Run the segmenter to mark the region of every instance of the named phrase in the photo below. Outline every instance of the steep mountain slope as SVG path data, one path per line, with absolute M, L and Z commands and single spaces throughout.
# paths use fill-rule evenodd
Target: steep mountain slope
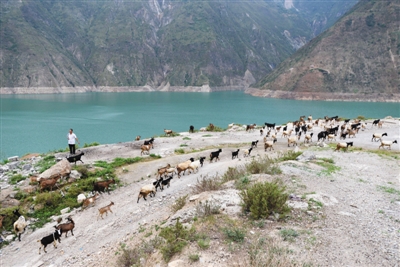
M 265 1 L 244 1 L 238 2 L 216 1 L 163 1 L 151 0 L 147 2 L 125 1 L 20 1 L 4 0 L 2 4 L 0 24 L 0 87 L 48 87 L 149 86 L 161 88 L 165 85 L 178 86 L 200 86 L 206 84 L 213 86 L 247 85 L 257 81 L 310 39 L 313 35 L 312 28 L 299 11 L 284 8 L 282 3 Z
M 346 99 L 346 94 L 351 94 L 352 98 L 376 100 L 392 100 L 399 101 L 400 86 L 399 81 L 399 67 L 400 37 L 399 33 L 400 7 L 396 1 L 368 1 L 364 0 L 359 3 L 331 28 L 300 49 L 292 56 L 281 64 L 276 70 L 268 75 L 257 84 L 262 89 L 273 90 L 268 92 L 251 91 L 256 95 L 296 98 L 319 99 L 319 98 Z M 336 93 L 345 95 L 335 97 Z

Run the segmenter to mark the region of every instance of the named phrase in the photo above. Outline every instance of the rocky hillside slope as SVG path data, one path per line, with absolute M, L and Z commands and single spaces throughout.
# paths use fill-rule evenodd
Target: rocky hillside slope
M 88 91 L 101 87 L 140 87 L 147 86 L 160 90 L 176 86 L 186 87 L 208 85 L 212 87 L 237 86 L 243 88 L 257 81 L 314 36 L 318 29 L 329 26 L 330 21 L 350 8 L 353 1 L 346 4 L 321 2 L 315 12 L 302 1 L 303 6 L 297 10 L 297 0 L 285 8 L 284 1 L 241 1 L 237 2 L 215 1 L 160 1 L 154 0 L 142 2 L 133 1 L 92 1 L 88 2 L 64 1 L 19 1 L 7 0 L 2 2 L 0 26 L 0 88 L 25 88 L 31 88 L 31 92 L 36 93 L 35 88 L 56 88 L 52 92 L 63 92 L 63 88 L 69 91 Z M 18 93 L 18 90 L 5 90 L 1 93 Z M 321 26 L 313 27 L 310 20 Z M 336 11 L 335 16 L 331 15 L 332 10 Z
M 152 153 L 163 156 L 155 161 L 141 162 L 118 169 L 117 173 L 123 184 L 109 194 L 104 194 L 96 201 L 95 205 L 84 210 L 77 209 L 53 218 L 72 216 L 76 224 L 73 236 L 63 237 L 57 249 L 47 246 L 47 253 L 39 255 L 37 240 L 53 231 L 54 221 L 34 231 L 29 227 L 22 237 L 22 242 L 14 241 L 0 250 L 3 266 L 61 266 L 65 267 L 90 266 L 155 266 L 159 267 L 210 266 L 216 267 L 241 266 L 396 266 L 400 260 L 399 247 L 400 237 L 399 144 L 393 144 L 392 151 L 378 150 L 379 142 L 371 142 L 371 135 L 375 132 L 388 132 L 387 140 L 399 139 L 399 119 L 385 118 L 381 129 L 371 126 L 371 120 L 367 121 L 367 128 L 350 138 L 354 145 L 346 152 L 334 151 L 333 146 L 338 141 L 326 141 L 325 145 L 315 141 L 309 144 L 299 143 L 299 147 L 287 148 L 287 140 L 279 135 L 274 151 L 264 151 L 259 131 L 248 132 L 237 126 L 225 132 L 183 133 L 179 136 L 164 138 L 156 138 Z M 283 182 L 291 196 L 288 202 L 293 209 L 285 220 L 277 221 L 275 216 L 260 220 L 253 220 L 241 212 L 239 188 L 248 183 L 272 181 L 278 178 Z M 179 180 L 175 175 L 170 187 L 150 198 L 136 202 L 140 188 L 154 180 L 157 167 L 169 164 L 174 165 L 191 157 L 206 156 L 218 147 L 222 148 L 220 160 L 212 163 L 206 162 L 197 173 L 183 176 Z M 274 158 L 279 157 L 287 150 L 304 152 L 297 160 L 284 160 L 279 163 L 281 173 L 269 174 L 264 173 L 250 174 L 239 179 L 224 183 L 222 187 L 198 193 L 195 186 L 204 178 L 215 180 L 226 172 L 269 156 Z M 166 263 L 159 245 L 164 241 L 159 236 L 161 229 L 176 225 L 178 218 L 187 228 L 194 226 L 197 236 L 188 242 L 182 252 L 175 255 Z M 117 157 L 140 157 L 140 151 L 135 142 L 97 146 L 85 149 L 84 163 L 89 166 L 99 160 L 109 161 Z M 114 202 L 113 213 L 97 220 L 98 208 L 108 205 L 110 201 Z M 249 147 L 250 141 L 260 140 L 258 147 L 253 150 L 250 157 L 243 157 L 243 150 Z M 205 202 L 215 208 L 213 215 L 204 216 Z M 178 211 L 171 208 L 185 195 L 189 196 Z M 240 147 L 239 158 L 231 160 L 231 152 Z M 176 149 L 184 149 L 186 154 L 176 154 Z M 322 129 L 314 126 L 315 135 Z M 28 186 L 23 181 L 18 187 Z M 1 190 L 3 201 L 6 190 Z M 61 158 L 66 154 L 58 154 Z
M 250 93 L 260 96 L 269 96 L 273 95 L 286 98 L 358 100 L 375 100 L 400 101 L 399 59 L 400 47 L 400 37 L 398 31 L 398 22 L 400 18 L 400 8 L 397 1 L 371 1 L 365 0 L 360 2 L 355 6 L 331 28 L 308 43 L 257 84 L 261 90 L 251 90 Z

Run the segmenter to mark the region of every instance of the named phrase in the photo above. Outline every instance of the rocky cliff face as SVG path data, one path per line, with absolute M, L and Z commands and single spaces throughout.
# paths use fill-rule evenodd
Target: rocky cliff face
M 2 2 L 0 26 L 0 87 L 52 88 L 133 87 L 149 86 L 153 88 L 164 87 L 167 83 L 171 86 L 196 87 L 207 85 L 211 87 L 247 86 L 257 81 L 314 36 L 309 22 L 304 17 L 304 13 L 284 8 L 283 3 L 263 2 L 258 1 L 236 2 L 159 1 L 151 0 L 147 2 L 95 1 L 84 2 L 46 1 L 15 1 L 7 0 Z
M 384 98 L 399 101 L 400 88 L 398 67 L 400 63 L 399 57 L 400 41 L 398 33 L 398 25 L 400 10 L 394 1 L 361 1 L 344 17 L 331 28 L 300 49 L 273 72 L 266 76 L 258 85 L 262 89 L 285 92 L 289 95 L 318 95 L 318 93 L 341 94 L 363 99 L 374 99 L 378 95 Z

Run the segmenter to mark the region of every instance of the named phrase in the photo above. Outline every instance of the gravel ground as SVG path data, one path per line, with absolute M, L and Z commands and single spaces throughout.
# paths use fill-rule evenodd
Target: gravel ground
M 55 251 L 51 245 L 47 247 L 48 254 L 38 255 L 39 243 L 35 242 L 53 231 L 55 223 L 50 223 L 33 232 L 29 230 L 22 236 L 22 242 L 15 241 L 1 250 L 0 266 L 116 266 L 116 252 L 120 242 L 129 242 L 137 236 L 141 224 L 149 226 L 174 216 L 169 209 L 177 197 L 190 193 L 190 189 L 200 177 L 222 174 L 230 167 L 241 165 L 251 160 L 251 157 L 243 158 L 242 150 L 250 147 L 250 141 L 260 140 L 258 147 L 250 155 L 256 157 L 265 155 L 276 156 L 282 151 L 297 149 L 306 151 L 317 158 L 332 158 L 339 170 L 327 173 L 320 166 L 310 162 L 290 161 L 281 164 L 282 176 L 296 195 L 304 194 L 323 203 L 319 218 L 307 226 L 296 220 L 287 222 L 283 227 L 298 227 L 309 229 L 316 241 L 311 247 L 299 241 L 291 245 L 294 250 L 294 257 L 306 260 L 316 266 L 399 266 L 400 258 L 400 176 L 399 153 L 394 156 L 384 156 L 365 151 L 378 149 L 379 142 L 371 142 L 372 132 L 389 133 L 385 140 L 399 140 L 399 119 L 386 118 L 382 128 L 372 127 L 369 121 L 366 129 L 352 138 L 355 148 L 350 152 L 334 152 L 332 148 L 321 148 L 315 145 L 316 136 L 312 145 L 301 144 L 294 148 L 288 148 L 286 139 L 279 136 L 273 152 L 265 152 L 262 146 L 262 138 L 257 130 L 251 133 L 243 131 L 228 131 L 220 133 L 181 133 L 178 137 L 156 138 L 155 146 L 151 153 L 161 155 L 162 159 L 130 165 L 116 171 L 124 185 L 107 195 L 103 193 L 94 206 L 83 211 L 75 210 L 71 212 L 76 224 L 75 235 L 62 238 L 62 242 Z M 183 176 L 179 180 L 175 175 L 170 188 L 158 193 L 155 198 L 142 199 L 136 203 L 139 190 L 144 185 L 153 182 L 157 168 L 169 163 L 173 166 L 191 157 L 206 156 L 220 147 L 222 148 L 220 161 L 213 163 L 206 162 L 198 173 Z M 140 156 L 139 146 L 143 141 L 113 144 L 83 149 L 85 165 L 98 160 L 111 160 L 117 157 L 133 157 Z M 233 266 L 234 256 L 222 256 L 214 249 L 203 252 L 200 262 L 191 265 L 196 266 Z M 236 190 L 228 189 L 215 194 L 226 197 L 222 202 L 229 202 L 233 212 L 238 212 L 237 194 Z M 103 219 L 96 220 L 99 208 L 107 205 L 110 201 L 114 201 L 113 212 Z M 196 149 L 202 151 L 177 156 L 173 151 L 180 148 L 190 151 Z M 239 159 L 231 160 L 231 151 L 240 148 Z M 179 266 L 188 266 L 189 262 L 184 258 Z M 167 266 L 162 261 L 148 266 Z M 399 144 L 393 144 L 392 151 L 399 151 Z M 313 131 L 315 135 L 321 130 L 315 127 Z

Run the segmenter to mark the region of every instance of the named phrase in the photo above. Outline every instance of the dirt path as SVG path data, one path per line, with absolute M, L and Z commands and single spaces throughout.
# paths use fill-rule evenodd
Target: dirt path
M 191 188 L 199 178 L 206 175 L 211 176 L 224 173 L 228 168 L 240 165 L 251 160 L 251 157 L 243 158 L 242 150 L 249 147 L 250 141 L 260 140 L 258 147 L 252 152 L 252 156 L 272 155 L 288 149 L 286 139 L 279 137 L 275 147 L 275 152 L 264 152 L 259 132 L 246 133 L 244 130 L 220 133 L 182 133 L 179 137 L 163 138 L 156 138 L 155 146 L 151 153 L 161 155 L 162 159 L 125 166 L 126 171 L 120 171 L 118 176 L 125 185 L 107 195 L 103 194 L 94 207 L 81 211 L 71 211 L 76 224 L 75 236 L 63 237 L 56 251 L 51 245 L 47 247 L 48 254 L 38 255 L 39 244 L 35 241 L 52 232 L 54 223 L 50 223 L 39 229 L 22 234 L 22 242 L 15 241 L 1 250 L 0 266 L 115 266 L 115 249 L 119 247 L 119 242 L 127 242 L 132 239 L 142 226 L 159 223 L 171 216 L 170 207 L 177 197 L 191 193 Z M 297 194 L 315 192 L 324 204 L 323 219 L 310 226 L 317 241 L 310 252 L 300 245 L 296 251 L 307 254 L 316 266 L 399 266 L 400 256 L 400 193 L 387 193 L 383 188 L 394 188 L 400 191 L 400 177 L 399 158 L 385 157 L 356 150 L 350 153 L 336 152 L 329 148 L 322 149 L 314 146 L 308 147 L 301 145 L 300 150 L 309 150 L 319 158 L 332 158 L 340 170 L 329 174 L 321 173 L 321 169 L 310 163 L 290 162 L 282 163 L 283 177 L 289 177 L 290 188 Z M 142 199 L 136 203 L 139 190 L 144 185 L 154 181 L 155 172 L 159 166 L 165 166 L 168 162 L 173 166 L 192 157 L 207 156 L 218 147 L 222 147 L 221 160 L 214 163 L 207 161 L 198 173 L 183 176 L 180 180 L 175 175 L 170 188 L 158 193 L 155 198 Z M 99 160 L 111 160 L 117 157 L 140 157 L 139 142 L 106 145 L 85 149 L 84 162 L 89 164 Z M 380 144 L 371 141 L 372 132 L 388 132 L 388 140 L 399 139 L 399 120 L 387 119 L 383 129 L 369 128 L 359 133 L 353 141 L 355 147 L 366 149 L 376 149 Z M 98 208 L 107 205 L 110 201 L 114 201 L 113 212 L 103 219 L 97 220 Z M 196 150 L 200 152 L 180 155 L 174 153 L 175 149 Z M 231 152 L 240 147 L 239 159 L 231 160 Z M 200 263 L 196 266 L 226 266 Z M 394 143 L 392 150 L 399 151 L 399 145 Z M 289 225 L 297 225 L 296 221 L 290 221 Z M 313 131 L 315 135 L 321 130 L 317 128 Z M 166 266 L 163 262 L 157 266 Z

